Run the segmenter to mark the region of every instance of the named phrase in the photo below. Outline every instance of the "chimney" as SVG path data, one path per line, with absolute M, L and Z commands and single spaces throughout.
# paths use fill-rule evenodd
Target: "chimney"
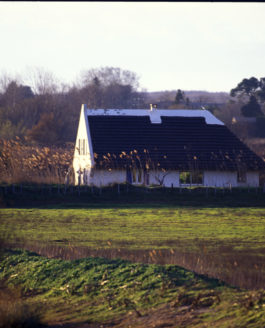
M 152 110 L 157 108 L 157 105 L 155 104 L 150 104 L 150 111 L 154 111 Z

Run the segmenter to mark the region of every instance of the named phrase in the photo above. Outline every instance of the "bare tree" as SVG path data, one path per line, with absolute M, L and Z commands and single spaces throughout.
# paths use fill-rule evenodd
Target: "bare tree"
M 94 80 L 96 77 L 99 81 L 99 82 L 103 87 L 108 86 L 113 84 L 126 85 L 130 85 L 134 91 L 135 90 L 139 87 L 139 77 L 133 72 L 128 70 L 124 70 L 118 67 L 101 67 L 99 68 L 95 68 L 81 72 L 81 79 L 83 86 L 90 85 Z
M 17 74 L 14 76 L 11 75 L 6 73 L 7 72 L 3 71 L 0 74 L 0 93 L 5 93 L 7 89 L 11 82 L 16 82 L 17 84 L 21 84 L 21 77 Z
M 29 67 L 31 68 L 27 68 L 27 73 L 26 75 L 34 93 L 39 95 L 52 94 L 59 92 L 59 89 L 60 83 L 53 73 L 43 68 L 39 67 Z

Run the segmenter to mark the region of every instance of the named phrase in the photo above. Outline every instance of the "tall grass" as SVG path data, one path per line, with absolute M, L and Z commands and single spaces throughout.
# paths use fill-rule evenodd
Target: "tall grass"
M 57 183 L 61 184 L 65 182 L 67 174 L 71 180 L 71 174 L 69 175 L 71 169 L 73 154 L 73 144 L 68 144 L 63 148 L 55 147 L 33 146 L 26 145 L 18 138 L 15 140 L 0 140 L 0 182 L 5 183 L 23 183 L 27 182 L 36 183 L 44 183 L 48 184 L 53 183 Z

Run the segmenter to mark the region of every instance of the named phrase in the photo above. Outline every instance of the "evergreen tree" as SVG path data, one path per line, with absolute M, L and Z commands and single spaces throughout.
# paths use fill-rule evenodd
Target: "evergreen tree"
M 250 98 L 249 102 L 241 108 L 242 115 L 246 117 L 252 117 L 263 116 L 263 114 L 261 110 L 261 107 L 257 101 L 256 97 L 252 95 Z
M 178 104 L 176 105 L 183 103 L 184 103 L 184 101 L 185 97 L 184 92 L 183 92 L 179 89 L 178 88 L 175 99 L 175 104 Z

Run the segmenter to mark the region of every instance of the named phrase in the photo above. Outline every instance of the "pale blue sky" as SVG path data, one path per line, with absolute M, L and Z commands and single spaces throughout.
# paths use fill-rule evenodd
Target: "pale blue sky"
M 74 82 L 82 70 L 104 66 L 120 67 L 136 72 L 140 77 L 140 85 L 150 91 L 181 89 L 188 90 L 228 91 L 244 78 L 265 76 L 265 3 L 228 3 L 134 2 L 0 2 L 0 72 L 25 75 L 29 67 L 42 67 L 52 72 L 61 80 L 67 83 Z

